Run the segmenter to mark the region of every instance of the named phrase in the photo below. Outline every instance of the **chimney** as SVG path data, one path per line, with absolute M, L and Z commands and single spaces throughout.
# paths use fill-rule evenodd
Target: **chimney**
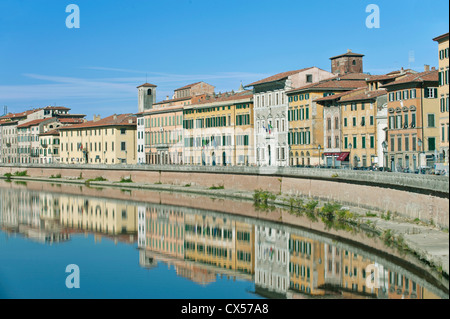
M 113 120 L 117 120 L 117 115 L 115 113 L 113 116 Z
M 430 65 L 424 65 L 424 71 L 426 72 L 430 71 Z
M 93 118 L 93 122 L 96 122 L 100 120 L 101 119 L 100 115 L 96 115 L 94 114 Z
M 436 70 L 436 67 L 432 67 L 431 70 L 434 71 Z
M 347 53 L 351 53 L 353 51 L 351 49 L 347 49 Z

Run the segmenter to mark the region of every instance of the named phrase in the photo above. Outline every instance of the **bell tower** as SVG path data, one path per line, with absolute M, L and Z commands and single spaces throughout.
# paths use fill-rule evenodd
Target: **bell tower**
M 143 84 L 137 87 L 138 91 L 138 112 L 143 112 L 147 110 L 149 110 L 153 108 L 153 104 L 156 103 L 156 87 L 158 86 L 148 83 Z

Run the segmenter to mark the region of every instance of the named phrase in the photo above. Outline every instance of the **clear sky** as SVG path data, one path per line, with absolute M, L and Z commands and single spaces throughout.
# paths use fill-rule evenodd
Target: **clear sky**
M 344 53 L 350 48 L 353 52 L 364 54 L 364 71 L 373 74 L 383 74 L 405 66 L 422 72 L 424 65 L 438 66 L 437 43 L 431 39 L 449 31 L 449 6 L 446 0 L 421 1 L 417 0 L 349 0 L 343 1 L 319 0 L 311 1 L 289 0 L 138 0 L 131 1 L 118 0 L 0 0 L 0 115 L 7 104 L 9 112 L 20 112 L 27 109 L 54 105 L 70 107 L 73 113 L 84 113 L 90 121 L 95 113 L 103 117 L 113 114 L 137 112 L 137 86 L 146 82 L 157 85 L 157 101 L 173 95 L 173 89 L 198 81 L 204 81 L 217 87 L 215 92 L 237 90 L 241 82 L 245 85 L 276 73 L 314 66 L 330 71 L 330 57 Z M 66 28 L 66 6 L 72 3 L 78 5 L 80 10 L 80 28 Z M 380 10 L 380 28 L 366 28 L 366 20 L 370 13 L 365 13 L 368 4 L 376 4 Z

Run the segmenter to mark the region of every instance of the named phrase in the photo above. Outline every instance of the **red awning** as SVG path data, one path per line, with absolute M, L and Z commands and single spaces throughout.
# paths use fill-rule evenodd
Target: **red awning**
M 340 153 L 339 157 L 336 159 L 339 161 L 344 161 L 349 157 L 350 153 L 348 152 L 342 152 L 344 153 Z

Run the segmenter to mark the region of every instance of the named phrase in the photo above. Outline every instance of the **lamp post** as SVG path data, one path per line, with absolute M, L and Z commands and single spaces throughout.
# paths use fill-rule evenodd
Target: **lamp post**
M 424 152 L 422 151 L 423 143 L 422 141 L 419 137 L 418 141 L 419 151 L 419 158 L 418 156 L 419 164 L 419 174 L 423 173 L 422 172 L 421 165 L 422 167 L 421 162 L 421 154 Z
M 386 167 L 387 162 L 387 158 L 385 154 L 387 153 L 387 148 L 388 146 L 387 141 L 383 141 L 382 143 L 383 155 L 383 167 Z
M 319 155 L 319 170 L 321 167 L 321 153 L 320 155 L 321 150 L 321 146 L 319 143 L 318 147 Z
M 350 142 L 349 147 L 350 152 L 349 159 L 349 168 L 351 171 L 352 167 L 352 158 L 351 154 L 352 146 L 353 146 Z

